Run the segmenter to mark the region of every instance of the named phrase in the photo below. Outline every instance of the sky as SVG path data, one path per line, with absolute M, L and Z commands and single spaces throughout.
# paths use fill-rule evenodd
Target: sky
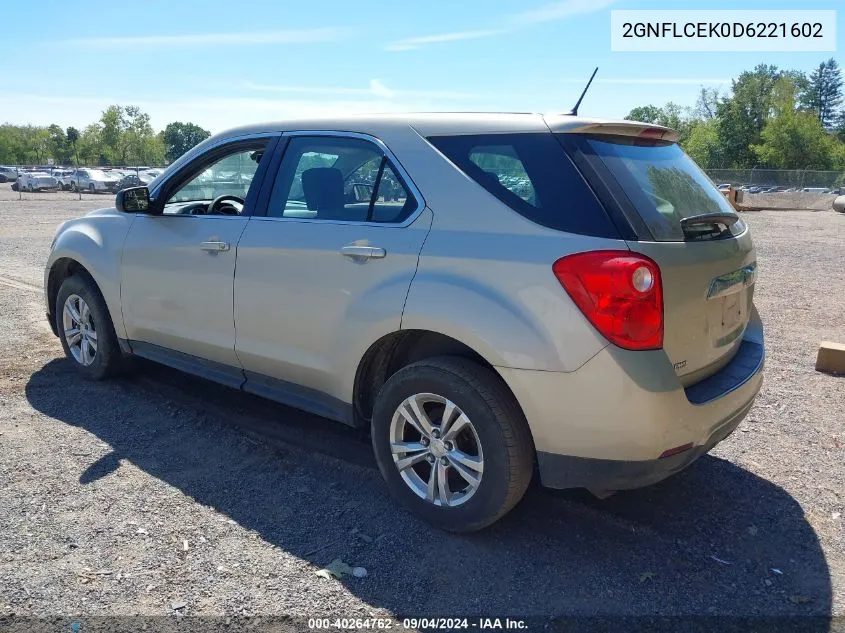
M 214 132 L 250 122 L 363 112 L 468 111 L 563 112 L 572 106 L 595 65 L 600 71 L 581 108 L 581 115 L 621 117 L 638 105 L 671 101 L 692 106 L 701 86 L 729 91 L 731 78 L 761 62 L 808 71 L 832 55 L 845 67 L 845 9 L 837 14 L 837 52 L 745 53 L 688 52 L 684 53 L 611 52 L 610 47 L 610 13 L 611 9 L 837 9 L 842 0 L 731 0 L 546 0 L 427 0 L 423 2 L 324 0 L 309 2 L 282 0 L 134 0 L 130 2 L 44 0 L 27 20 L 4 19 L 0 48 L 0 122 L 83 127 L 97 119 L 108 104 L 137 105 L 150 114 L 153 127 L 160 130 L 170 121 L 191 121 Z

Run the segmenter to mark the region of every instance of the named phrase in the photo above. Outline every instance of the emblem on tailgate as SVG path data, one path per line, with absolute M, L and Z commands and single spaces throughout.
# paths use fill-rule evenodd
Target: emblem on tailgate
M 745 266 L 730 273 L 725 274 L 715 278 L 711 281 L 707 296 L 708 300 L 720 297 L 740 291 L 740 290 L 753 284 L 756 277 L 756 263 Z

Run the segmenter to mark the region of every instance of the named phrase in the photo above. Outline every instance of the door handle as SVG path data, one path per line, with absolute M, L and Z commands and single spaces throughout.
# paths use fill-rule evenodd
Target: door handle
M 214 252 L 223 252 L 228 251 L 230 247 L 229 243 L 221 241 L 207 241 L 201 243 L 200 248 L 205 251 Z
M 386 251 L 384 248 L 368 246 L 354 245 L 349 245 L 341 248 L 340 253 L 345 256 L 372 259 L 378 259 L 386 257 Z

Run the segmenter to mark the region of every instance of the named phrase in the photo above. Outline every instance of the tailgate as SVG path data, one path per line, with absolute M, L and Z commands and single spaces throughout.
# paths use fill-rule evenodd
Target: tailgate
M 628 242 L 629 249 L 652 258 L 659 266 L 663 283 L 664 317 L 664 348 L 684 386 L 693 384 L 717 371 L 729 362 L 738 348 L 751 313 L 753 289 L 756 269 L 756 255 L 748 230 L 733 239 L 698 242 Z
M 567 149 L 575 158 L 596 190 L 605 194 L 606 205 L 617 206 L 632 227 L 634 235 L 626 240 L 631 250 L 649 257 L 658 264 L 662 276 L 664 311 L 664 347 L 684 385 L 688 386 L 714 373 L 729 362 L 738 348 L 750 316 L 756 265 L 755 252 L 749 232 L 725 198 L 665 129 L 627 122 L 625 126 L 605 124 L 585 127 L 583 123 L 558 135 Z

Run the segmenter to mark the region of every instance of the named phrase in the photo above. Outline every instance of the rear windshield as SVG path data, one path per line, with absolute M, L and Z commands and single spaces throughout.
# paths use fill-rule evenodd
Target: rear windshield
M 606 167 L 617 181 L 657 241 L 684 241 L 684 235 L 681 225 L 682 218 L 708 213 L 731 213 L 735 211 L 726 198 L 695 163 L 677 144 L 663 141 L 645 140 L 633 137 L 583 136 L 578 142 L 579 148 L 589 156 L 597 157 Z M 730 228 L 735 235 L 743 230 L 742 222 L 738 222 Z
M 469 177 L 512 209 L 535 223 L 558 230 L 585 235 L 618 238 L 619 233 L 591 189 L 552 133 L 528 133 L 524 134 L 490 134 L 429 137 L 429 141 Z

